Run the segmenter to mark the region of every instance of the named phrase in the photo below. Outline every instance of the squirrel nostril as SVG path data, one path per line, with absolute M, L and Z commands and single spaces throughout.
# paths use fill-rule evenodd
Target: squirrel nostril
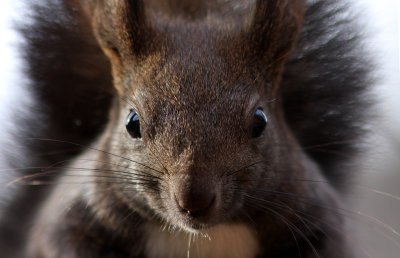
M 177 196 L 175 196 L 176 201 L 178 206 L 181 210 L 183 213 L 187 213 L 189 215 L 193 217 L 206 215 L 211 209 L 212 208 L 214 203 L 215 203 L 215 194 L 204 194 L 200 195 L 192 196 L 192 198 L 177 198 Z

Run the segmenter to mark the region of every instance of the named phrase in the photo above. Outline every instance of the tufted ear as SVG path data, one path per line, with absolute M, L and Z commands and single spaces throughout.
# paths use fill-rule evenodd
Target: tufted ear
M 92 21 L 96 35 L 103 47 L 112 49 L 125 56 L 140 55 L 146 48 L 144 43 L 151 38 L 152 32 L 151 27 L 147 24 L 146 19 L 144 4 L 142 0 L 97 0 L 93 11 L 92 12 Z
M 281 75 L 283 70 L 284 63 L 294 48 L 296 43 L 302 26 L 305 8 L 305 0 L 256 0 L 254 8 L 254 12 L 249 29 L 243 34 L 246 45 L 245 55 L 253 62 L 259 62 L 264 71 L 268 71 L 268 76 L 273 85 L 273 95 L 277 94 Z
M 274 62 L 284 61 L 293 48 L 295 44 L 302 25 L 305 7 L 305 0 L 256 0 L 255 9 L 253 19 L 251 23 L 249 31 L 253 46 L 260 56 Z
M 122 85 L 123 69 L 123 64 L 127 63 L 131 64 L 150 54 L 154 35 L 152 27 L 147 23 L 145 9 L 143 0 L 85 0 L 81 2 L 90 18 L 95 36 L 103 51 L 111 62 L 114 82 L 115 87 L 121 95 L 124 91 L 124 86 Z

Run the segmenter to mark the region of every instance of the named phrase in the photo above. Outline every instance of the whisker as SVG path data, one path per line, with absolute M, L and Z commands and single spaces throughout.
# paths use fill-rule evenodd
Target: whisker
M 50 156 L 52 155 L 66 153 L 71 152 L 75 152 L 81 150 L 78 148 L 70 148 L 68 149 L 62 149 L 50 151 L 44 152 L 38 152 L 34 153 L 36 154 L 35 156 L 41 157 L 46 156 Z
M 316 239 L 318 239 L 316 235 L 315 237 L 314 230 L 313 232 L 305 222 L 304 224 L 303 218 L 298 215 L 297 213 L 303 213 L 299 211 L 294 209 L 286 204 L 285 204 L 282 202 L 278 203 L 271 201 L 270 201 L 263 199 L 260 198 L 259 200 L 266 203 L 271 204 L 277 207 L 282 209 L 291 211 L 302 223 L 306 228 L 313 236 Z M 327 234 L 324 232 L 323 232 L 323 233 Z
M 236 174 L 248 168 L 256 165 L 263 162 L 264 161 L 258 161 L 239 169 L 229 173 L 223 173 L 221 176 L 221 177 L 225 176 L 225 175 L 229 177 L 234 175 L 235 174 Z
M 134 178 L 150 178 L 159 180 L 163 180 L 161 178 L 156 176 L 147 174 L 145 173 L 141 173 L 143 171 L 136 171 L 140 173 L 133 172 L 120 171 L 118 170 L 108 170 L 100 169 L 86 168 L 64 167 L 52 167 L 53 169 L 56 168 L 60 168 L 79 171 L 87 171 L 98 172 L 104 174 L 108 173 L 111 174 L 115 174 L 120 176 L 121 179 L 123 175 L 125 179 Z M 68 176 L 68 174 L 63 173 L 51 174 L 59 171 L 57 170 L 47 170 L 47 171 L 31 174 L 19 177 L 11 181 L 6 185 L 8 186 L 14 184 L 27 179 L 31 179 L 37 177 L 42 177 L 46 176 L 47 177 L 52 176 L 57 177 Z M 81 176 L 101 177 L 99 176 L 101 175 L 92 174 L 90 175 L 79 175 Z
M 360 141 L 358 140 L 344 140 L 340 141 L 335 141 L 321 144 L 311 145 L 303 147 L 304 150 L 308 150 L 316 148 L 325 147 L 340 145 L 355 143 L 360 143 Z
M 296 226 L 292 223 L 288 221 L 285 219 L 289 226 L 290 224 L 294 230 L 306 241 L 312 250 L 316 257 L 320 257 L 315 247 L 311 242 L 309 238 Z M 284 216 L 269 208 L 263 205 L 261 206 L 271 212 L 277 216 L 282 219 L 284 219 Z M 263 201 L 263 199 L 260 199 L 256 197 L 246 194 L 244 194 L 245 197 L 256 201 Z
M 36 177 L 40 177 L 47 174 L 52 173 L 53 173 L 57 170 L 51 170 L 43 172 L 28 175 L 22 176 L 15 179 L 6 184 L 6 187 L 8 187 L 15 184 L 20 182 L 21 181 L 32 178 Z
M 160 180 L 163 179 L 157 176 L 153 175 L 152 175 L 145 171 L 136 169 L 118 164 L 110 162 L 98 160 L 88 159 L 76 159 L 74 160 L 81 161 L 90 161 L 103 164 L 115 166 L 120 168 L 124 168 L 130 171 L 115 170 L 107 169 L 108 170 L 102 169 L 98 169 L 98 170 L 114 172 L 119 173 L 125 173 L 129 175 L 132 174 L 133 171 L 141 173 L 146 176 L 156 178 Z
M 262 205 L 258 205 L 260 210 L 264 211 L 264 209 L 271 214 L 275 216 L 276 216 L 286 225 L 294 240 L 297 247 L 297 252 L 298 250 L 299 257 L 301 257 L 301 253 L 299 244 L 297 239 L 293 231 L 293 226 L 291 226 L 283 216 L 278 217 L 276 213 L 273 213 L 271 210 L 273 209 L 270 209 Z M 257 227 L 257 224 L 256 225 Z
M 121 184 L 122 185 L 141 185 L 148 186 L 148 183 L 140 182 L 136 181 L 129 184 L 127 182 L 117 181 L 68 181 L 58 182 L 48 181 L 38 180 L 36 181 L 31 181 L 20 185 L 29 185 L 33 186 L 44 185 L 56 185 L 60 184 L 73 185 L 71 184 L 82 185 L 92 183 L 109 183 L 115 185 Z
M 297 178 L 285 179 L 273 177 L 269 177 L 267 178 L 259 178 L 251 180 L 252 179 L 234 179 L 235 182 L 247 182 L 263 180 L 273 181 L 286 182 L 294 182 L 292 181 L 311 183 L 316 183 L 331 184 L 331 182 L 325 180 L 309 179 Z M 400 196 L 386 192 L 373 188 L 369 186 L 359 184 L 340 182 L 342 183 L 335 183 L 335 184 L 343 186 L 355 187 L 361 189 L 369 191 L 378 195 L 380 195 L 388 197 L 395 200 L 400 201 Z
M 271 201 L 266 200 L 262 200 L 264 201 L 271 205 L 273 205 L 284 210 L 288 210 L 294 213 L 301 221 L 305 220 L 316 228 L 328 238 L 332 240 L 335 240 L 324 230 L 322 230 L 322 228 L 312 221 L 310 219 L 317 221 L 325 225 L 331 229 L 341 234 L 341 237 L 345 237 L 347 239 L 351 242 L 356 242 L 356 240 L 352 238 L 349 237 L 344 230 L 339 230 L 341 229 L 328 223 L 321 218 L 320 217 L 316 217 L 312 215 L 302 211 L 300 211 L 289 206 L 288 205 L 281 202 L 279 204 Z M 319 239 L 311 229 L 310 229 L 306 223 L 302 222 L 303 224 L 313 236 L 315 239 Z M 371 256 L 365 249 L 360 246 L 357 247 L 368 257 L 372 257 Z M 300 214 L 306 217 L 302 217 L 297 214 Z M 309 218 L 304 218 L 307 217 Z
M 49 141 L 54 142 L 65 143 L 81 147 L 88 149 L 97 151 L 105 154 L 123 159 L 147 168 L 161 174 L 165 174 L 163 172 L 136 161 L 110 152 L 92 147 L 91 146 L 87 146 L 80 144 L 72 142 L 54 139 L 42 138 L 26 138 L 24 139 L 32 140 Z
M 295 194 L 284 192 L 277 191 L 273 190 L 248 188 L 249 190 L 254 191 L 279 195 L 288 198 L 292 200 L 300 201 L 303 203 L 334 212 L 339 215 L 344 216 L 351 219 L 366 223 L 371 226 L 380 226 L 391 232 L 393 234 L 398 237 L 400 237 L 400 233 L 394 229 L 394 228 L 375 217 L 366 215 L 360 212 L 357 212 L 343 208 L 339 207 L 334 207 L 336 208 L 325 206 L 326 205 L 317 204 L 318 200 L 311 199 L 307 197 L 299 196 Z M 378 228 L 374 228 L 378 231 L 386 238 L 392 242 L 400 248 L 400 242 L 388 235 L 384 232 Z M 359 216 L 360 216 L 367 221 L 359 220 Z

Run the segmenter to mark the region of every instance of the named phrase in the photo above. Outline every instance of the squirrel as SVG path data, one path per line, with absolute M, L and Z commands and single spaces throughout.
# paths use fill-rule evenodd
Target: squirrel
M 38 182 L 39 186 L 21 186 L 0 217 L 0 246 L 4 257 L 147 257 L 151 258 L 208 257 L 353 257 L 354 249 L 348 241 L 344 217 L 341 213 L 345 181 L 352 176 L 349 171 L 352 163 L 362 150 L 358 144 L 364 135 L 369 100 L 366 96 L 371 85 L 371 65 L 362 46 L 360 28 L 347 11 L 349 6 L 346 1 L 314 0 L 194 1 L 184 0 L 152 1 L 134 0 L 57 0 L 31 4 L 33 21 L 18 28 L 25 39 L 23 51 L 31 89 L 40 105 L 40 118 L 25 118 L 24 123 L 37 124 L 37 119 L 45 125 L 32 129 L 20 141 L 31 154 L 30 168 L 20 173 L 22 179 Z

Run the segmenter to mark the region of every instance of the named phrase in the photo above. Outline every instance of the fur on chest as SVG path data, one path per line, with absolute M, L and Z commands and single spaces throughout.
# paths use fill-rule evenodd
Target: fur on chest
M 159 226 L 153 225 L 149 225 L 146 230 L 147 234 L 147 239 L 145 248 L 146 256 L 150 258 L 200 258 L 204 257 L 209 258 L 252 258 L 257 255 L 259 248 L 259 244 L 254 231 L 246 225 L 240 224 L 226 224 L 219 225 L 200 233 L 190 233 L 178 230 L 171 232 L 167 230 L 162 230 Z

